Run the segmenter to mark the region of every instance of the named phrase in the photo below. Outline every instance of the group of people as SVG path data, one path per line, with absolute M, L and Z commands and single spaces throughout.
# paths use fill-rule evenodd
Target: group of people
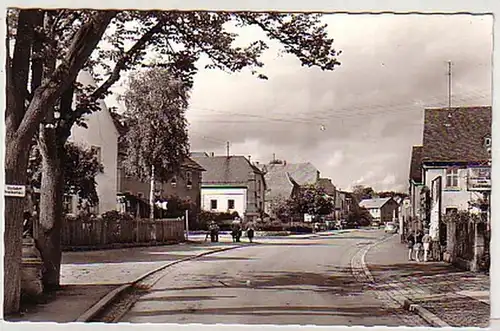
M 231 234 L 233 239 L 233 242 L 240 242 L 243 232 L 241 221 L 237 220 L 233 222 Z M 253 240 L 255 232 L 254 226 L 252 222 L 249 222 L 246 226 L 247 237 L 252 244 Z
M 408 258 L 410 261 L 415 260 L 420 263 L 422 254 L 423 254 L 423 261 L 427 262 L 429 257 L 431 237 L 430 236 L 428 230 L 425 230 L 425 233 L 420 230 L 415 233 L 412 231 L 406 238 L 408 246 Z
M 243 230 L 242 228 L 241 221 L 235 220 L 232 225 L 231 233 L 233 242 L 239 242 L 243 234 Z M 212 242 L 219 242 L 219 233 L 220 229 L 216 222 L 212 221 L 209 225 L 208 229 L 210 233 L 207 233 L 207 237 L 205 241 L 208 237 L 209 234 Z M 252 222 L 249 222 L 246 227 L 246 232 L 250 242 L 252 243 L 254 238 L 255 232 L 254 226 Z

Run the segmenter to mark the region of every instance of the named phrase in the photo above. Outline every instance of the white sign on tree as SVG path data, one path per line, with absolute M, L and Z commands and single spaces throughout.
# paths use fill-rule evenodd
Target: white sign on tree
M 5 196 L 16 197 L 25 197 L 26 193 L 26 189 L 25 185 L 5 185 Z

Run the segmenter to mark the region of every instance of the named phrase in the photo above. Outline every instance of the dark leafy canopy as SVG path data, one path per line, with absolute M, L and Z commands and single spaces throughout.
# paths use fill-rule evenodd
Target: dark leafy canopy
M 65 193 L 77 195 L 82 199 L 86 199 L 90 205 L 94 205 L 98 204 L 97 185 L 95 177 L 104 170 L 103 165 L 97 160 L 96 153 L 92 150 L 69 142 L 65 144 L 64 169 Z M 41 165 L 42 157 L 36 144 L 30 151 L 30 158 L 28 172 L 28 185 L 34 188 L 40 188 L 42 172 Z
M 189 144 L 185 114 L 188 104 L 188 87 L 180 81 L 173 78 L 167 70 L 158 67 L 154 67 L 138 73 L 131 78 L 128 89 L 123 96 L 125 103 L 128 129 L 125 138 L 126 151 L 124 166 L 127 173 L 141 180 L 148 180 L 151 175 L 151 166 L 154 166 L 157 179 L 165 181 L 169 179 L 171 175 L 179 173 L 181 164 L 189 154 Z
M 328 37 L 325 24 L 321 23 L 321 14 L 256 13 L 248 12 L 229 13 L 225 12 L 183 11 L 128 11 L 118 13 L 112 22 L 103 41 L 99 45 L 86 67 L 93 73 L 96 80 L 103 83 L 96 91 L 84 93 L 89 97 L 81 99 L 80 111 L 76 113 L 76 117 L 80 116 L 80 112 L 92 111 L 92 101 L 109 93 L 109 86 L 118 80 L 121 72 L 142 66 L 161 66 L 168 70 L 171 76 L 184 82 L 188 87 L 192 87 L 197 68 L 197 61 L 204 55 L 211 61 L 206 68 L 215 68 L 228 72 L 238 72 L 247 67 L 258 77 L 264 79 L 269 78 L 258 69 L 264 66 L 259 56 L 269 47 L 264 40 L 255 40 L 244 46 L 236 46 L 237 33 L 229 31 L 231 24 L 237 27 L 256 26 L 263 30 L 271 40 L 278 41 L 283 47 L 283 52 L 295 55 L 304 66 L 316 66 L 324 70 L 332 70 L 341 63 L 336 59 L 341 52 L 334 49 L 332 39 Z
M 301 214 L 320 215 L 328 215 L 334 211 L 334 200 L 325 193 L 324 189 L 313 185 L 310 186 L 302 187 L 297 196 L 289 199 L 278 201 L 273 208 L 273 211 L 278 218 L 284 221 Z

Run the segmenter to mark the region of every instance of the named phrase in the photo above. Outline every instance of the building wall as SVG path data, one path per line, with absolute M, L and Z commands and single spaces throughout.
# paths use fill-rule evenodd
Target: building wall
M 458 174 L 458 188 L 450 189 L 446 187 L 446 168 L 434 168 L 432 169 L 425 169 L 425 185 L 430 188 L 433 180 L 438 176 L 442 176 L 442 207 L 440 211 L 442 214 L 446 212 L 446 208 L 456 208 L 459 210 L 467 210 L 469 206 L 468 202 L 472 200 L 474 193 L 467 191 L 467 169 L 459 169 Z
M 97 188 L 99 203 L 98 213 L 103 213 L 117 208 L 117 177 L 117 159 L 118 153 L 117 149 L 118 139 L 118 133 L 110 115 L 103 101 L 101 101 L 100 106 L 102 110 L 93 113 L 85 117 L 88 128 L 84 128 L 79 126 L 73 126 L 69 140 L 87 147 L 96 147 L 100 148 L 100 160 L 104 167 L 103 173 L 96 176 Z
M 380 215 L 381 221 L 381 222 L 385 223 L 386 222 L 391 222 L 396 218 L 398 218 L 398 207 L 399 207 L 398 203 L 393 200 L 389 200 L 387 203 L 382 206 Z
M 230 212 L 237 211 L 241 218 L 245 214 L 247 206 L 247 188 L 230 188 L 232 187 L 222 188 L 223 187 L 214 188 L 202 187 L 201 192 L 201 209 L 206 211 L 223 212 Z M 235 204 L 234 209 L 228 210 L 228 200 L 234 200 Z M 211 209 L 211 200 L 217 200 L 217 209 Z
M 381 210 L 378 208 L 371 208 L 367 210 L 369 211 L 371 215 L 374 220 L 380 220 L 381 218 Z
M 249 174 L 247 198 L 246 212 L 252 214 L 258 214 L 261 209 L 263 212 L 266 208 L 265 194 L 264 175 L 257 173 L 253 172 Z M 271 208 L 269 202 L 267 209 Z
M 161 196 L 166 197 L 174 195 L 182 199 L 188 199 L 194 202 L 199 210 L 201 209 L 201 171 L 197 170 L 183 170 L 184 174 L 186 171 L 191 171 L 191 187 L 188 186 L 187 177 L 184 175 L 184 177 L 180 175 L 176 176 L 175 180 L 171 179 L 165 183 L 156 183 L 156 190 L 160 191 Z M 119 183 L 120 183 L 119 192 L 122 193 L 128 192 L 137 196 L 141 192 L 145 200 L 149 200 L 150 186 L 150 182 L 142 182 L 134 178 L 126 177 L 123 170 L 119 170 L 120 173 L 119 178 L 120 178 Z

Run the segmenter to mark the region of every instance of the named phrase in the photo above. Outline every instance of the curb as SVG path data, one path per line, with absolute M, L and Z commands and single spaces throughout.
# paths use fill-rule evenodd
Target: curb
M 399 304 L 405 309 L 409 311 L 414 312 L 418 315 L 428 323 L 436 327 L 452 327 L 445 322 L 436 315 L 432 313 L 428 310 L 421 306 L 417 304 L 412 304 L 410 300 L 404 296 L 400 294 L 396 295 L 388 290 L 387 294 L 395 301 Z M 375 283 L 375 281 L 365 262 L 365 257 L 369 250 L 378 245 L 387 241 L 395 236 L 399 234 L 395 234 L 390 236 L 367 247 L 363 254 L 361 258 L 363 271 L 371 283 Z M 391 285 L 397 292 L 400 289 L 395 285 Z
M 245 246 L 231 246 L 229 247 L 225 247 L 206 252 L 170 262 L 164 265 L 152 270 L 137 278 L 131 282 L 124 284 L 117 288 L 113 290 L 106 295 L 95 304 L 93 305 L 79 317 L 74 322 L 88 322 L 96 316 L 101 312 L 109 305 L 120 295 L 130 288 L 134 286 L 135 284 L 140 282 L 149 276 L 160 271 L 176 264 L 192 260 L 208 255 L 238 248 Z

